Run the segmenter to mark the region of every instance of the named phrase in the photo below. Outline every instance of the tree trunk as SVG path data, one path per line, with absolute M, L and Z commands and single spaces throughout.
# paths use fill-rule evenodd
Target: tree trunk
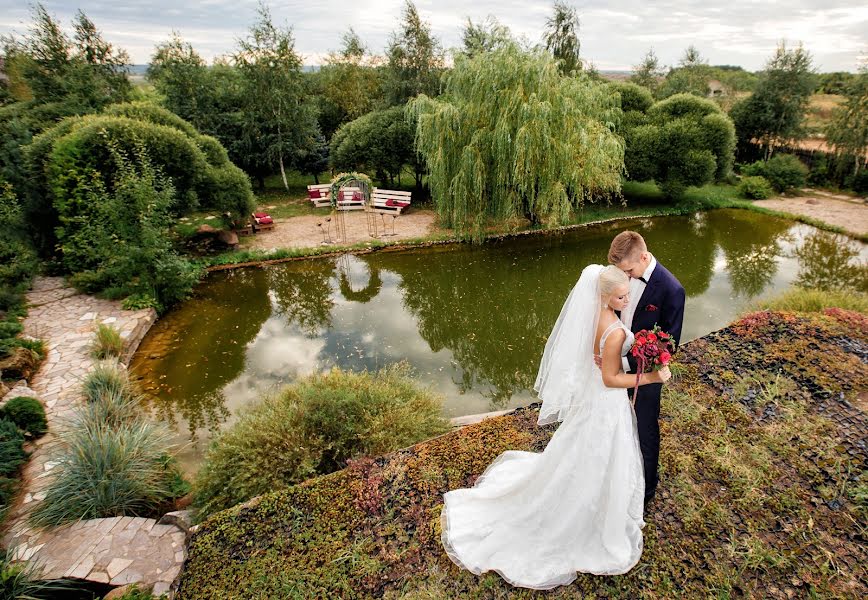
M 264 175 L 260 173 L 256 175 L 256 177 L 258 184 L 258 189 L 261 193 L 265 191 L 265 179 Z
M 285 171 L 282 153 L 282 151 L 279 157 L 279 162 L 282 179 L 285 187 L 286 191 L 289 191 L 289 189 Z
M 319 185 L 318 174 L 316 173 L 313 174 L 315 179 L 315 184 Z

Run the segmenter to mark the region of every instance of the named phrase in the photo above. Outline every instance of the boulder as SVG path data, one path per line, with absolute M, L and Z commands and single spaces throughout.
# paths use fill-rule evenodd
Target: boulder
M 189 250 L 195 253 L 206 254 L 218 252 L 237 247 L 238 243 L 238 237 L 234 232 L 215 228 L 207 224 L 203 224 L 197 228 L 196 232 L 185 241 L 186 245 Z
M 224 230 L 220 230 L 217 235 L 217 239 L 222 243 L 229 247 L 236 247 L 239 243 L 238 235 L 233 231 Z
M 0 372 L 4 378 L 29 379 L 36 371 L 40 362 L 39 354 L 27 348 L 19 347 L 15 347 L 9 355 L 4 358 L 0 359 Z
M 148 586 L 141 584 L 135 583 L 116 587 L 103 597 L 103 600 L 117 600 L 123 597 L 128 593 L 134 590 L 142 592 L 150 593 L 152 586 Z
M 166 513 L 161 517 L 158 523 L 164 525 L 174 525 L 185 532 L 189 532 L 192 525 L 192 512 L 189 510 L 182 510 Z

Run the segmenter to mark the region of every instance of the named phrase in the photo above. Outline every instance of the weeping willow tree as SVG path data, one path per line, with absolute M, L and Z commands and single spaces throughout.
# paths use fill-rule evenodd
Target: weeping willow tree
M 617 98 L 585 76 L 562 77 L 555 59 L 542 53 L 526 53 L 513 45 L 469 58 L 460 56 L 445 82 L 445 93 L 436 99 L 420 95 L 407 104 L 408 117 L 417 121 L 416 145 L 429 167 L 429 184 L 442 224 L 480 241 L 486 220 L 523 216 L 532 222 L 565 222 L 581 204 L 598 196 L 620 191 L 620 176 L 623 169 L 624 141 L 612 132 L 620 114 Z

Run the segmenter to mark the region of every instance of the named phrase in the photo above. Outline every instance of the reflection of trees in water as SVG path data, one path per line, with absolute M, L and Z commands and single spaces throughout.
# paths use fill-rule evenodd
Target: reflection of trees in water
M 630 226 L 642 234 L 651 253 L 680 280 L 688 296 L 698 296 L 707 290 L 712 279 L 715 253 L 715 241 L 713 227 L 709 222 L 705 213 L 698 213 L 690 218 L 672 219 L 659 218 L 642 220 L 640 224 Z
M 339 288 L 342 296 L 349 301 L 361 303 L 367 303 L 379 294 L 382 286 L 382 282 L 379 268 L 370 263 L 352 255 L 347 254 L 338 258 Z M 356 262 L 367 265 L 368 275 L 367 285 L 357 291 L 354 288 L 351 275 L 352 265 Z
M 201 428 L 216 430 L 230 416 L 221 390 L 241 373 L 244 367 L 246 347 L 256 336 L 271 312 L 266 278 L 261 270 L 240 269 L 213 274 L 198 288 L 193 298 L 160 319 L 146 338 L 136 355 L 132 367 L 147 395 L 147 401 L 159 417 L 176 426 L 178 414 L 188 422 L 191 435 Z
M 532 387 L 546 339 L 569 292 L 586 264 L 599 261 L 602 244 L 609 245 L 607 237 L 585 247 L 562 244 L 557 238 L 542 242 L 547 246 L 523 250 L 523 243 L 491 244 L 479 249 L 455 247 L 426 254 L 384 255 L 377 258 L 379 265 L 401 276 L 404 307 L 416 317 L 420 334 L 435 353 L 446 347 L 450 350 L 461 371 L 461 377 L 455 384 L 461 392 L 477 389 L 490 399 L 493 408 L 506 405 L 514 394 Z
M 860 245 L 844 236 L 822 231 L 817 231 L 806 238 L 803 244 L 794 251 L 794 255 L 799 259 L 799 270 L 796 282 L 799 286 L 824 290 L 841 289 L 849 289 L 868 293 L 868 261 L 860 259 Z
M 784 251 L 780 242 L 790 237 L 786 234 L 793 224 L 785 220 L 744 210 L 728 210 L 709 213 L 708 217 L 711 230 L 716 233 L 716 239 L 726 259 L 728 275 L 731 287 L 735 295 L 750 298 L 759 295 L 772 280 L 778 269 L 778 259 Z
M 330 281 L 334 273 L 335 264 L 333 260 L 305 260 L 267 268 L 269 286 L 274 295 L 278 313 L 290 324 L 296 324 L 306 335 L 315 336 L 323 329 L 331 326 L 331 313 L 334 306 Z

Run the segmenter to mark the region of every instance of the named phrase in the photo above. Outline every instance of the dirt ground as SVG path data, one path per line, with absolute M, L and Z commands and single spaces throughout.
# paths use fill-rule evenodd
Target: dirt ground
M 375 239 L 396 240 L 416 238 L 428 235 L 432 230 L 436 221 L 436 214 L 431 210 L 411 209 L 405 214 L 394 217 L 390 215 L 371 215 L 376 226 L 376 231 L 369 228 L 367 217 L 365 211 L 347 211 L 342 214 L 345 222 L 346 238 L 339 242 L 335 216 L 324 208 L 322 215 L 311 215 L 276 220 L 274 229 L 243 238 L 242 248 L 268 250 L 278 248 L 297 248 L 316 247 L 330 240 L 341 245 L 350 245 Z
M 809 195 L 789 198 L 784 197 L 755 201 L 755 205 L 809 217 L 840 227 L 850 232 L 861 235 L 868 235 L 868 204 L 862 199 L 811 190 L 805 190 Z

